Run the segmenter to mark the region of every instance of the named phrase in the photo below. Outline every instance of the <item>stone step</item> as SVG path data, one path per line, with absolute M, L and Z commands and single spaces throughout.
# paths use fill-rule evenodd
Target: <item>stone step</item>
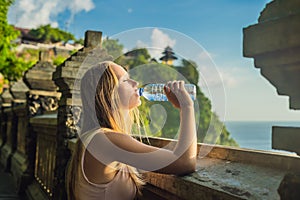
M 82 56 L 86 57 L 88 54 L 88 52 L 82 51 L 78 51 L 77 53 L 76 51 L 76 56 Z
M 78 56 L 72 56 L 71 59 L 73 61 L 83 62 L 86 57 L 86 55 L 84 56 L 80 56 L 76 55 Z
M 83 63 L 78 61 L 74 61 L 70 60 L 72 61 L 67 61 L 65 62 L 65 66 L 63 67 L 68 67 L 72 68 L 77 67 L 81 67 L 79 66 Z

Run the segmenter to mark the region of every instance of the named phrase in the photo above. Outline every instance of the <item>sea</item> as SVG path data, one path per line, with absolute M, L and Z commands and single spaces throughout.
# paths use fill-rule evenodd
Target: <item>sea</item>
M 290 152 L 272 149 L 272 126 L 281 126 L 300 127 L 300 120 L 298 121 L 228 121 L 224 123 L 227 129 L 230 133 L 230 136 L 238 143 L 241 148 L 245 148 L 259 150 L 265 150 L 275 152 L 291 153 Z

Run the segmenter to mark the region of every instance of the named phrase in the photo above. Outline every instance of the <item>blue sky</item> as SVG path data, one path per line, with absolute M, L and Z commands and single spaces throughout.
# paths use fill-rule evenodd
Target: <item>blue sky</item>
M 205 50 L 205 56 L 212 60 L 215 70 L 219 73 L 224 91 L 224 96 L 214 97 L 213 104 L 214 110 L 225 120 L 259 120 L 274 121 L 287 120 L 300 121 L 300 111 L 289 111 L 288 97 L 277 95 L 276 89 L 265 79 L 261 76 L 259 70 L 254 67 L 252 59 L 242 57 L 242 28 L 256 23 L 260 13 L 270 0 L 197 0 L 173 1 L 167 0 L 161 1 L 155 0 L 151 1 L 139 0 L 114 0 L 110 1 L 104 0 L 88 0 L 84 1 L 76 0 L 67 0 L 63 1 L 55 0 L 48 1 L 42 0 L 16 0 L 9 12 L 9 22 L 21 27 L 34 28 L 42 24 L 51 24 L 73 33 L 78 37 L 83 37 L 86 30 L 93 30 L 102 31 L 104 36 L 125 38 L 129 35 L 137 41 L 119 40 L 125 44 L 126 49 L 141 45 L 168 44 L 172 46 L 176 53 L 180 51 L 189 53 L 192 60 L 194 55 L 199 56 L 193 47 L 186 45 L 190 42 L 198 48 L 200 54 L 201 50 Z M 220 85 L 216 84 L 214 76 L 206 76 L 207 81 L 210 86 L 210 91 L 221 91 Z M 154 27 L 147 30 L 147 34 L 140 34 L 143 27 Z M 203 90 L 209 96 L 208 91 Z

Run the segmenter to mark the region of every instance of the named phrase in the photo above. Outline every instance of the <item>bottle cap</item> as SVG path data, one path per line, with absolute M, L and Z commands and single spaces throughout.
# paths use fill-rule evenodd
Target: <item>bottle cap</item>
M 139 88 L 138 91 L 137 91 L 139 96 L 142 96 L 143 92 L 144 92 L 144 88 Z

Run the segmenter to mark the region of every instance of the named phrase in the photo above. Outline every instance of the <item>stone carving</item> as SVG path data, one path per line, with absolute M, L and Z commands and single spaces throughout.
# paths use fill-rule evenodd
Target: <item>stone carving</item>
M 69 133 L 67 135 L 71 138 L 76 136 L 76 135 L 80 130 L 80 122 L 82 110 L 81 107 L 77 106 L 68 106 L 67 109 L 66 116 L 66 121 L 65 123 Z
M 42 108 L 47 111 L 55 111 L 58 107 L 58 99 L 55 97 L 45 97 L 41 98 L 41 100 Z
M 44 96 L 36 94 L 29 94 L 28 101 L 29 110 L 30 116 L 33 116 L 42 114 L 46 112 L 49 112 L 54 111 L 58 109 L 58 98 L 55 96 Z

